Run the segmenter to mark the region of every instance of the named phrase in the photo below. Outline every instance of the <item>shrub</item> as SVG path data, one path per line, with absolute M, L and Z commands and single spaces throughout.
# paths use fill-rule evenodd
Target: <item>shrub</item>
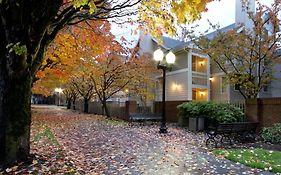
M 184 118 L 185 116 L 186 118 L 193 117 L 206 117 L 209 123 L 228 123 L 240 121 L 242 120 L 244 115 L 241 109 L 229 104 L 224 103 L 204 102 L 187 102 L 177 106 L 179 110 L 179 116 Z
M 261 136 L 264 141 L 274 143 L 281 143 L 281 123 L 277 123 L 275 124 L 271 127 L 265 127 L 262 129 Z

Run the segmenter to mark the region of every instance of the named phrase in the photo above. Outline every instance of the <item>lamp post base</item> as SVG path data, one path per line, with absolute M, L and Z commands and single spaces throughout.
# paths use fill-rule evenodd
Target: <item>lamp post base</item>
M 159 129 L 159 133 L 163 134 L 161 133 L 167 133 L 167 129 L 166 125 L 161 124 L 160 128 Z

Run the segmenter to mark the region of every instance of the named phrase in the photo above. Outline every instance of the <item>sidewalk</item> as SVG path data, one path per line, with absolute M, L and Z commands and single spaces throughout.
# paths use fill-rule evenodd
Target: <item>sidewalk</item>
M 136 125 L 130 125 L 124 122 L 117 122 L 105 120 L 103 116 L 97 116 L 90 114 L 84 114 L 63 109 L 59 107 L 45 107 L 35 106 L 34 109 L 32 137 L 38 132 L 42 131 L 42 126 L 50 128 L 54 135 L 59 145 L 49 147 L 46 139 L 42 139 L 32 145 L 32 153 L 47 160 L 42 161 L 42 165 L 38 166 L 36 170 L 41 173 L 47 170 L 41 167 L 52 167 L 56 174 L 63 174 L 65 168 L 74 174 L 103 174 L 112 175 L 116 174 L 120 175 L 129 174 L 137 175 L 141 174 L 154 175 L 167 175 L 222 174 L 248 174 L 261 174 L 268 175 L 273 173 L 250 168 L 224 159 L 219 159 L 210 154 L 204 146 L 204 134 L 195 134 L 173 126 L 169 126 L 167 135 L 162 135 L 158 133 L 159 125 L 144 126 Z M 62 157 L 57 156 L 55 150 L 61 150 Z M 71 167 L 67 169 L 65 165 Z M 59 147 L 58 149 L 53 147 Z

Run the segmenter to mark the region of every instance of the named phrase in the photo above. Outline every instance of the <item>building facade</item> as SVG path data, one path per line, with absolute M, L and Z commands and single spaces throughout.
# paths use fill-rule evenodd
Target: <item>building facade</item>
M 141 54 L 146 53 L 152 54 L 156 49 L 161 48 L 165 52 L 172 50 L 177 58 L 171 72 L 166 73 L 166 101 L 208 101 L 227 102 L 236 103 L 244 100 L 244 98 L 236 87 L 228 85 L 227 80 L 225 75 L 215 63 L 212 63 L 208 56 L 203 53 L 189 42 L 186 43 L 181 41 L 166 37 L 162 37 L 163 43 L 159 45 L 156 39 L 152 38 L 148 35 L 141 34 L 140 45 Z M 247 3 L 247 7 L 243 6 L 240 0 L 236 0 L 236 6 L 235 23 L 221 29 L 220 32 L 225 32 L 235 28 L 243 24 L 245 28 L 251 29 L 252 24 L 247 15 L 248 15 L 247 11 L 254 12 L 255 6 L 255 1 L 251 0 Z M 273 78 L 266 88 L 262 89 L 257 97 L 281 97 L 281 64 L 275 64 L 272 71 Z M 162 77 L 160 74 L 157 78 L 156 98 L 155 101 L 162 101 Z M 210 39 L 216 36 L 216 31 L 205 35 Z
M 163 44 L 159 45 L 158 44 L 157 40 L 154 39 L 147 35 L 142 35 L 140 42 L 141 53 L 150 53 L 152 54 L 155 49 L 161 48 L 165 54 L 167 52 L 171 49 L 171 47 L 176 57 L 176 61 L 172 67 L 172 71 L 166 73 L 166 101 L 189 101 L 193 100 L 202 101 L 206 101 L 210 100 L 210 61 L 207 55 L 201 53 L 199 50 L 186 45 L 187 44 L 167 37 L 163 37 Z M 157 76 L 156 95 L 156 101 L 162 101 L 162 91 L 163 93 L 162 84 L 162 76 Z

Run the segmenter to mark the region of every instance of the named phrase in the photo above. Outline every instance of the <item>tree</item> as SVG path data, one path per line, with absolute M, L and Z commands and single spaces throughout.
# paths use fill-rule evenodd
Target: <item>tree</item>
M 251 29 L 247 29 L 242 25 L 232 30 L 223 33 L 217 30 L 218 34 L 213 39 L 209 39 L 203 35 L 198 38 L 196 38 L 195 43 L 202 51 L 202 52 L 207 54 L 211 59 L 225 74 L 229 83 L 234 86 L 238 87 L 239 91 L 244 98 L 256 98 L 261 89 L 267 86 L 272 79 L 272 75 L 273 71 L 272 67 L 274 63 L 280 59 L 280 55 L 276 54 L 276 50 L 281 37 L 279 33 L 280 19 L 277 18 L 281 7 L 281 3 L 276 0 L 272 7 L 269 7 L 259 4 L 258 5 L 256 13 L 248 13 L 250 19 L 253 25 Z
M 103 110 L 104 110 L 107 117 L 111 117 L 106 103 L 108 99 L 118 92 L 124 89 L 129 83 L 132 76 L 132 75 L 129 74 L 129 68 L 127 64 L 121 55 L 115 55 L 114 53 L 110 53 L 107 55 L 102 55 L 101 57 L 97 58 L 93 61 L 93 65 L 95 68 L 91 75 L 91 79 L 93 83 L 95 91 L 98 97 L 102 104 Z
M 60 30 L 66 26 L 76 24 L 87 19 L 101 19 L 118 17 L 135 14 L 138 11 L 134 8 L 138 3 L 142 3 L 140 7 L 148 6 L 153 7 L 149 2 L 154 3 L 170 4 L 175 14 L 181 18 L 182 14 L 186 14 L 190 19 L 196 18 L 196 14 L 200 13 L 204 8 L 207 0 L 199 0 L 194 3 L 188 4 L 186 0 L 185 6 L 179 9 L 181 4 L 175 4 L 170 0 L 158 2 L 157 0 L 149 1 L 134 0 L 126 1 L 94 0 L 85 1 L 77 0 L 52 0 L 48 1 L 38 0 L 22 0 L 18 1 L 12 0 L 2 0 L 0 3 L 0 36 L 1 40 L 0 49 L 0 128 L 0 163 L 10 163 L 16 160 L 28 158 L 30 148 L 29 144 L 31 117 L 31 111 L 30 102 L 32 81 L 43 61 L 43 56 L 46 48 L 54 39 Z M 154 20 L 151 15 L 140 15 L 148 19 L 143 21 L 147 23 Z M 166 18 L 169 16 L 159 14 L 159 18 Z M 148 12 L 140 10 L 141 14 Z M 195 7 L 202 7 L 198 11 Z M 167 24 L 164 28 L 168 28 Z M 155 11 L 160 10 L 156 8 Z
M 84 105 L 84 112 L 88 113 L 89 102 L 95 93 L 93 88 L 93 84 L 90 79 L 90 72 L 96 68 L 91 63 L 92 58 L 108 52 L 109 49 L 115 48 L 117 42 L 113 40 L 115 37 L 111 34 L 109 21 L 103 20 L 97 20 L 93 21 L 87 21 L 68 27 L 58 34 L 55 40 L 48 49 L 45 55 L 49 61 L 43 63 L 40 70 L 37 74 L 38 79 L 33 88 L 33 90 L 40 87 L 40 90 L 49 88 L 52 93 L 53 89 L 59 85 L 65 88 L 64 92 L 67 98 L 69 108 L 71 104 L 72 98 L 78 96 L 73 92 L 77 92 L 83 99 Z M 119 45 L 118 49 L 123 49 L 121 45 Z
M 86 113 L 88 113 L 89 109 L 89 101 L 94 97 L 95 93 L 94 85 L 93 84 L 89 76 L 89 74 L 85 74 L 83 75 L 82 75 L 75 77 L 71 83 L 74 85 L 75 89 L 83 99 L 84 109 L 82 110 Z
M 73 84 L 69 84 L 65 86 L 64 87 L 63 92 L 66 98 L 67 104 L 67 109 L 71 109 L 71 104 L 72 104 L 74 111 L 76 108 L 76 99 L 78 98 L 79 94 L 75 88 Z
M 145 53 L 141 55 L 139 55 L 139 47 L 138 45 L 131 51 L 132 55 L 129 62 L 128 61 L 130 68 L 130 74 L 133 75 L 130 82 L 127 87 L 130 92 L 130 94 L 133 94 L 137 96 L 140 100 L 144 106 L 146 106 L 148 101 L 154 99 L 155 79 L 155 75 L 159 72 L 156 68 L 155 62 L 151 54 Z

